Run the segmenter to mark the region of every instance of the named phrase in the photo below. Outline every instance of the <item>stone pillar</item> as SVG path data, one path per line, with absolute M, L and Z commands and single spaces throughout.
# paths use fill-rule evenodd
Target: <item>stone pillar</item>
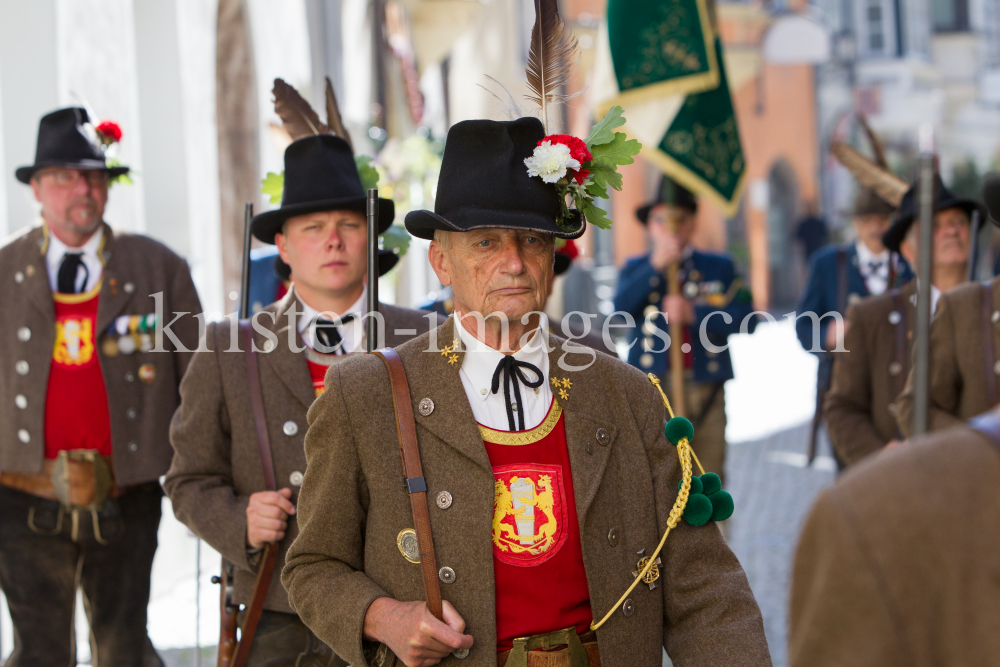
M 29 2 L 11 2 L 4 5 L 3 19 L 0 23 L 0 127 L 2 155 L 0 159 L 0 168 L 6 205 L 0 212 L 0 237 L 34 223 L 36 210 L 31 189 L 15 179 L 14 170 L 19 166 L 31 164 L 34 158 L 39 117 L 58 106 L 57 71 L 57 41 L 55 0 L 33 0 Z

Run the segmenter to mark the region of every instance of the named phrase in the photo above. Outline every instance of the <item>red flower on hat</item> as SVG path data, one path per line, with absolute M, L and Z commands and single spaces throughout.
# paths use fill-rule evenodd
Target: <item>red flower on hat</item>
M 107 145 L 118 142 L 122 139 L 123 133 L 119 124 L 113 121 L 105 120 L 98 124 L 95 128 L 99 135 L 103 144 Z
M 579 255 L 579 248 L 572 239 L 565 239 L 561 245 L 557 245 L 555 252 L 565 255 L 571 260 L 575 260 Z
M 538 146 L 545 142 L 552 144 L 562 144 L 567 146 L 570 151 L 570 157 L 578 162 L 582 166 L 578 169 L 569 169 L 570 175 L 576 180 L 578 184 L 582 184 L 589 174 L 589 170 L 582 168 L 585 163 L 593 160 L 593 156 L 591 152 L 584 141 L 575 136 L 563 134 L 557 135 L 548 135 L 538 142 Z

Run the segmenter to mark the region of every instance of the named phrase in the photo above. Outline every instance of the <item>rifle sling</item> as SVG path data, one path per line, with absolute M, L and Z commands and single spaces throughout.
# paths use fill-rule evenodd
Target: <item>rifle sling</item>
M 264 408 L 257 356 L 254 352 L 253 331 L 250 320 L 241 320 L 239 324 L 246 361 L 250 398 L 258 447 L 266 490 L 276 491 L 277 487 L 272 454 Z M 278 543 L 267 543 L 258 572 L 250 602 L 246 607 L 246 613 L 232 667 L 245 667 L 255 632 L 260 619 L 276 566 L 278 553 Z
M 998 401 L 997 379 L 995 367 L 995 353 L 994 349 L 992 315 L 993 311 L 993 295 L 990 282 L 982 283 L 981 299 L 982 307 L 982 322 L 983 326 L 982 337 L 987 404 L 991 407 L 997 405 Z
M 436 618 L 443 621 L 442 600 L 426 495 L 426 484 L 424 480 L 409 388 L 405 370 L 397 352 L 390 348 L 382 348 L 374 352 L 385 363 L 390 379 L 403 468 L 410 497 L 413 518 L 420 556 L 420 560 L 428 608 Z

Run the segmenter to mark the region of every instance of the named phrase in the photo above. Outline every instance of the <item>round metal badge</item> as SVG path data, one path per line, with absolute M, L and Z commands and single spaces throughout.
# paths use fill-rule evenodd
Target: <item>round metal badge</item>
M 420 563 L 420 555 L 418 542 L 415 530 L 407 528 L 401 531 L 397 537 L 397 547 L 404 558 L 408 561 L 416 564 Z

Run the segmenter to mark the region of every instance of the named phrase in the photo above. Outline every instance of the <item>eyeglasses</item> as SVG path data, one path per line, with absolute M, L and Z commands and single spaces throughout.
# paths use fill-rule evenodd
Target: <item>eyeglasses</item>
M 98 170 L 58 169 L 53 169 L 41 172 L 40 176 L 50 176 L 53 182 L 57 187 L 64 188 L 70 188 L 75 186 L 85 179 L 91 187 L 98 186 L 107 185 L 109 181 L 108 171 Z

